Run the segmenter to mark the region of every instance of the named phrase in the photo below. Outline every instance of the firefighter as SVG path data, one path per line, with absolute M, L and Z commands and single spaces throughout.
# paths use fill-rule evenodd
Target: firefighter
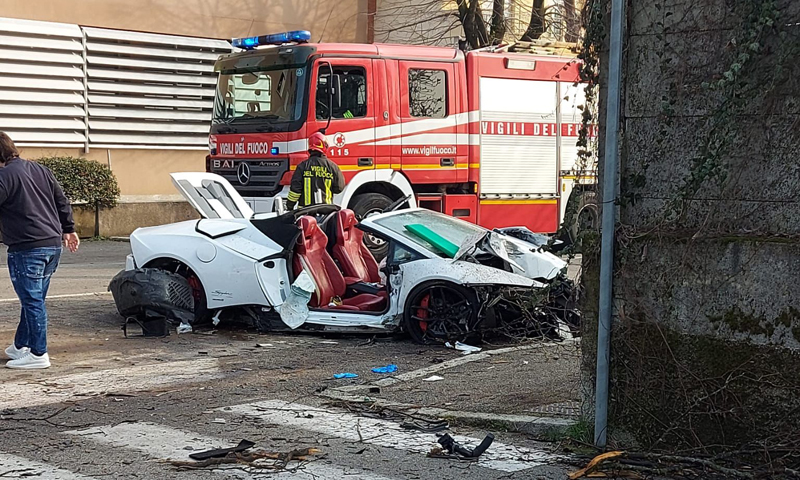
M 288 209 L 292 210 L 299 201 L 301 207 L 319 204 L 333 204 L 333 195 L 341 192 L 345 185 L 343 174 L 337 165 L 325 156 L 325 150 L 329 147 L 325 137 L 321 132 L 315 132 L 309 138 L 309 158 L 299 164 L 292 178 L 287 205 Z

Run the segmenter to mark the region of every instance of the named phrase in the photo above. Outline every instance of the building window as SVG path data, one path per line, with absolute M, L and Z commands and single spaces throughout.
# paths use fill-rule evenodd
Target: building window
M 438 118 L 443 118 L 447 116 L 447 101 L 446 72 L 441 70 L 414 69 L 410 69 L 408 77 L 409 93 L 409 112 L 411 117 Z
M 345 119 L 365 117 L 367 113 L 367 89 L 365 69 L 358 67 L 349 67 L 333 66 L 333 110 L 332 119 Z M 319 68 L 316 98 L 316 120 L 327 120 L 329 116 L 329 106 L 330 100 L 329 87 L 331 83 L 329 66 L 325 65 Z M 339 93 L 335 92 L 338 87 Z

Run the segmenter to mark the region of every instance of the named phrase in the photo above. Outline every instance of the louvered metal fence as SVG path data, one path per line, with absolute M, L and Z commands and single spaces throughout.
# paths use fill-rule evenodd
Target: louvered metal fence
M 6 131 L 20 146 L 84 148 L 206 149 L 216 79 L 212 66 L 219 55 L 232 51 L 228 41 L 85 27 L 69 24 L 0 18 L 0 130 Z

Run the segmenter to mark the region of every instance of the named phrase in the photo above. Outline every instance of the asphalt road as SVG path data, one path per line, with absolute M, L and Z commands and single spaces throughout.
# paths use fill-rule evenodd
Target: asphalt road
M 369 384 L 386 377 L 372 372 L 370 368 L 395 363 L 401 375 L 436 366 L 444 381 L 434 384 L 408 379 L 374 394 L 395 401 L 442 408 L 479 410 L 485 413 L 526 413 L 551 404 L 578 400 L 577 348 L 564 345 L 513 351 L 460 366 L 448 366 L 463 359 L 460 353 L 438 347 L 420 347 L 403 338 L 294 335 L 263 335 L 233 330 L 171 336 L 161 339 L 123 337 L 112 299 L 105 292 L 109 279 L 122 268 L 129 246 L 125 243 L 85 242 L 79 254 L 66 253 L 51 286 L 49 342 L 53 366 L 50 370 L 25 372 L 0 368 L 0 478 L 38 478 L 51 480 L 132 479 L 225 479 L 287 477 L 303 479 L 435 479 L 566 478 L 567 467 L 553 445 L 521 434 L 495 430 L 496 442 L 476 463 L 425 456 L 436 444 L 436 435 L 398 427 L 403 418 L 387 410 L 362 411 L 359 407 L 332 402 L 324 393 L 345 386 Z M 276 472 L 269 462 L 258 467 L 235 465 L 182 471 L 169 462 L 187 460 L 192 451 L 234 445 L 246 438 L 268 453 L 314 447 L 319 452 L 288 464 L 289 471 Z M 7 275 L 0 275 L 0 345 L 11 341 L 19 313 Z M 448 433 L 474 447 L 488 431 L 455 423 Z M 358 372 L 357 380 L 334 380 L 333 373 Z

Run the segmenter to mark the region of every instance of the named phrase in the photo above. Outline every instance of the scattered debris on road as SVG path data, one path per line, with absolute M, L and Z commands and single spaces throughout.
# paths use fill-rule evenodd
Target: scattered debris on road
M 340 373 L 334 374 L 334 378 L 337 379 L 341 379 L 358 378 L 358 375 L 354 373 L 350 373 L 344 372 L 346 373 Z
M 170 335 L 167 319 L 163 316 L 156 314 L 148 314 L 141 318 L 133 317 L 127 317 L 122 326 L 123 334 L 125 338 L 147 337 L 160 338 L 166 337 Z M 129 325 L 135 325 L 141 330 L 141 334 L 128 334 Z
M 393 364 L 389 364 L 389 365 L 382 367 L 380 367 L 372 368 L 372 372 L 375 373 L 385 374 L 390 373 L 395 373 L 398 369 L 397 365 Z
M 224 457 L 231 453 L 243 452 L 255 446 L 255 442 L 249 440 L 243 439 L 237 446 L 228 448 L 213 449 L 195 453 L 188 455 L 191 459 L 200 461 L 212 458 L 219 458 Z
M 490 433 L 484 439 L 478 446 L 473 449 L 466 448 L 455 441 L 449 434 L 445 434 L 438 438 L 438 442 L 442 449 L 436 448 L 430 452 L 428 456 L 433 457 L 443 457 L 442 453 L 446 452 L 451 455 L 461 458 L 477 458 L 485 452 L 491 445 L 494 441 L 494 435 Z
M 444 377 L 436 375 L 433 375 L 429 377 L 422 380 L 428 382 L 432 382 L 444 380 Z
M 402 422 L 400 426 L 405 429 L 416 430 L 425 433 L 434 433 L 449 429 L 449 422 L 446 420 L 434 420 L 417 417 L 413 417 Z
M 257 451 L 249 453 L 232 452 L 221 458 L 211 458 L 201 461 L 170 461 L 171 464 L 181 470 L 196 470 L 223 465 L 230 465 L 237 464 L 256 469 L 279 471 L 293 471 L 301 467 L 303 462 L 307 461 L 309 456 L 319 455 L 321 451 L 315 448 L 304 448 L 285 452 L 277 452 Z M 290 468 L 290 462 L 296 462 L 296 467 Z
M 480 352 L 482 348 L 469 345 L 465 344 L 461 342 L 455 342 L 455 344 L 451 344 L 450 342 L 446 342 L 445 345 L 448 348 L 453 349 L 464 352 L 464 355 L 468 355 L 468 354 Z

